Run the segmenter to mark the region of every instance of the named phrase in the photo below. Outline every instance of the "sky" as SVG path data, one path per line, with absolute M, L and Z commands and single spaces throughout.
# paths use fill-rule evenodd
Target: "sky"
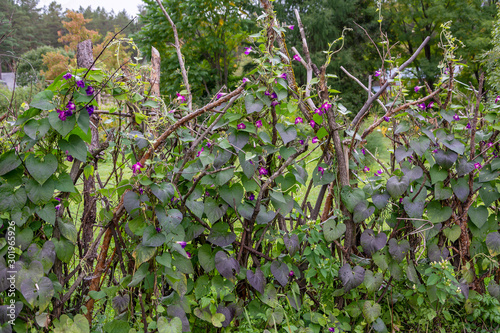
M 103 7 L 109 12 L 112 8 L 116 14 L 124 9 L 125 9 L 129 16 L 136 15 L 138 14 L 137 6 L 142 4 L 142 0 L 39 0 L 39 7 L 48 6 L 52 1 L 56 1 L 58 3 L 62 5 L 63 9 L 68 9 L 77 10 L 81 6 L 85 8 L 90 6 L 94 9 L 98 7 L 98 6 Z

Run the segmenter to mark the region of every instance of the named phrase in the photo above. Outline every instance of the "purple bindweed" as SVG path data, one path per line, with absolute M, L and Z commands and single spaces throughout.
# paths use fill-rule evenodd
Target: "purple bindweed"
M 366 165 L 363 169 L 364 172 L 369 172 L 370 170 L 371 169 L 367 166 Z
M 56 110 L 58 114 L 58 116 L 61 121 L 65 121 L 66 119 L 66 112 L 62 110 L 56 109 Z
M 301 61 L 302 60 L 300 56 L 298 55 L 294 55 L 293 58 L 293 60 L 297 61 Z
M 292 269 L 289 274 L 289 277 L 293 277 L 294 275 L 294 273 Z
M 261 128 L 263 125 L 262 124 L 262 120 L 257 120 L 255 123 L 255 124 L 257 128 Z
M 304 145 L 305 141 L 301 139 L 300 141 L 299 139 L 299 143 L 302 145 Z
M 471 129 L 471 127 L 470 123 L 467 123 L 466 127 L 467 129 Z
M 259 170 L 259 174 L 262 175 L 267 175 L 268 173 L 267 169 L 266 169 L 263 167 L 262 166 Z
M 63 75 L 63 79 L 68 80 L 72 78 L 73 77 L 71 73 L 65 73 L 67 74 Z
M 72 155 L 69 154 L 67 150 L 65 153 L 67 154 L 66 160 L 69 162 L 72 162 L 74 158 L 73 159 Z
M 155 228 L 157 233 L 160 233 L 161 232 L 161 228 L 159 227 L 157 227 Z
M 252 193 L 250 193 L 250 195 L 248 197 L 249 200 L 252 201 L 255 199 L 255 195 Z
M 495 100 L 495 104 L 496 103 L 500 100 L 500 95 L 498 95 Z
M 377 77 L 381 75 L 381 71 L 377 70 L 376 72 L 375 70 L 374 76 Z
M 427 108 L 432 108 L 434 104 L 435 103 L 431 101 L 427 106 Z
M 423 87 L 417 86 L 415 86 L 414 89 L 415 92 L 417 92 Z
M 417 104 L 419 105 L 417 106 L 423 110 L 427 109 L 426 108 L 426 107 L 425 103 L 420 103 L 422 104 Z
M 312 143 L 315 144 L 319 142 L 319 141 L 318 137 L 314 137 L 312 140 Z
M 277 99 L 278 97 L 276 93 L 274 92 L 269 96 L 273 99 Z
M 185 103 L 186 101 L 186 100 L 185 96 L 182 95 L 178 93 L 176 93 L 177 97 L 177 100 L 181 102 L 181 103 Z
M 333 327 L 329 327 L 328 330 L 330 332 L 335 332 L 335 328 Z
M 58 211 L 59 211 L 62 205 L 60 204 L 59 204 L 55 206 L 55 210 Z
M 141 168 L 143 167 L 141 163 L 139 162 L 138 162 L 132 166 L 133 175 L 134 174 L 136 174 L 141 172 Z
M 190 252 L 186 251 L 187 258 L 190 259 L 192 258 L 192 256 Z
M 250 80 L 248 78 L 244 77 L 242 80 L 243 83 L 249 82 Z
M 247 55 L 249 55 L 252 51 L 252 47 L 245 47 L 245 52 L 243 52 Z
M 323 167 L 318 166 L 318 173 L 321 173 L 322 177 L 324 175 L 324 171 L 325 171 Z
M 86 87 L 85 86 L 85 82 L 82 80 L 78 80 L 80 81 L 76 81 L 76 83 L 77 87 L 82 88 Z
M 475 163 L 474 165 L 475 169 L 481 169 L 482 167 L 481 163 Z
M 209 142 L 207 142 L 206 145 L 206 147 L 210 147 L 212 144 Z
M 67 105 L 68 112 L 69 111 L 74 111 L 76 107 L 74 103 L 75 102 L 69 101 Z
M 86 90 L 87 97 L 88 96 L 92 96 L 94 93 L 94 88 L 92 86 L 88 86 Z
M 453 120 L 458 121 L 460 120 L 460 116 L 457 114 L 456 113 L 453 117 Z
M 278 159 L 282 159 L 282 156 L 280 155 L 277 156 Z
M 139 188 L 139 193 L 142 195 L 144 192 L 145 191 L 141 188 Z
M 294 30 L 294 25 L 291 25 L 287 27 L 291 30 Z
M 188 244 L 184 241 L 177 241 L 176 243 L 180 245 L 182 248 L 183 250 L 186 246 Z
M 325 111 L 329 110 L 332 106 L 330 103 L 326 102 L 325 103 L 321 105 L 321 108 L 325 109 Z
M 437 153 L 438 151 L 438 149 L 436 149 L 431 152 L 433 153 Z
M 378 172 L 377 173 L 380 175 L 384 172 L 380 169 L 376 171 Z
M 303 119 L 301 117 L 297 117 L 295 120 L 295 125 L 300 124 L 298 123 L 303 123 Z
M 237 129 L 246 129 L 246 125 L 243 123 L 241 123 L 237 125 Z
M 316 124 L 314 120 L 312 120 L 310 121 L 310 125 L 313 129 Z
M 282 102 L 276 101 L 272 101 L 271 104 L 271 106 L 275 107 L 276 106 L 280 104 Z
M 94 112 L 94 106 L 90 105 L 87 105 L 86 108 L 87 111 L 89 116 L 91 116 Z
M 197 152 L 197 157 L 200 157 L 201 154 L 204 150 L 203 146 L 200 151 Z
M 286 73 L 282 73 L 279 77 L 279 78 L 286 79 L 287 78 L 287 74 Z
M 389 122 L 390 121 L 390 117 L 386 116 L 383 117 L 384 121 Z
M 363 148 L 362 147 L 361 151 L 364 156 L 366 154 L 366 150 Z
M 264 94 L 267 96 L 270 96 L 270 92 L 266 90 Z

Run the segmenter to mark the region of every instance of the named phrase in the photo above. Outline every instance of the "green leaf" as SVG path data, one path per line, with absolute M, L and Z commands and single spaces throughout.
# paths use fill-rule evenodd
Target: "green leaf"
M 451 217 L 452 213 L 452 208 L 447 206 L 443 207 L 440 202 L 436 201 L 432 201 L 434 202 L 429 203 L 427 207 L 427 215 L 429 220 L 435 224 L 446 221 L 447 220 Z
M 78 234 L 75 226 L 71 223 L 65 223 L 59 220 L 58 222 L 58 226 L 60 231 L 63 236 L 71 242 L 76 245 L 77 241 L 77 236 Z
M 198 259 L 200 263 L 200 264 L 205 271 L 207 273 L 208 273 L 215 269 L 215 254 L 212 252 L 211 247 L 209 244 L 205 244 L 199 248 L 198 253 Z
M 397 176 L 393 176 L 387 181 L 386 188 L 388 193 L 395 199 L 397 199 L 403 195 L 406 191 L 409 185 L 409 178 L 406 176 L 402 176 L 400 180 Z
M 205 201 L 205 207 L 204 211 L 208 219 L 212 224 L 219 220 L 225 213 L 228 209 L 228 205 L 216 202 L 216 201 L 211 198 L 207 198 Z
M 455 195 L 461 202 L 465 202 L 467 199 L 469 195 L 469 186 L 468 181 L 467 179 L 462 177 L 463 178 L 453 179 L 451 181 L 451 186 Z
M 456 225 L 451 226 L 453 227 L 445 228 L 443 231 L 443 232 L 450 242 L 454 242 L 460 237 L 461 231 L 460 226 Z
M 49 201 L 53 196 L 55 187 L 54 182 L 51 177 L 50 179 L 46 181 L 41 185 L 34 180 L 29 179 L 26 184 L 26 189 L 28 197 L 31 201 L 37 205 L 41 205 Z
M 129 287 L 134 287 L 138 285 L 149 273 L 148 268 L 149 270 L 149 263 L 144 263 L 140 265 L 140 266 L 134 274 L 132 279 L 130 283 L 126 286 Z
M 85 162 L 87 158 L 87 147 L 85 143 L 78 135 L 72 134 L 67 141 L 63 139 L 59 140 L 59 146 L 61 150 L 83 162 Z
M 42 110 L 51 110 L 56 108 L 52 102 L 52 100 L 54 96 L 53 92 L 49 90 L 44 90 L 34 96 L 30 104 L 30 107 L 36 108 Z
M 157 232 L 154 226 L 150 225 L 145 229 L 143 234 L 142 243 L 144 246 L 157 247 L 161 246 L 165 243 L 166 239 L 165 235 L 161 232 Z
M 396 127 L 394 134 L 398 134 L 403 133 L 409 130 L 410 126 L 410 124 L 406 121 L 401 121 Z
M 365 301 L 364 303 L 362 313 L 363 311 L 363 315 L 369 324 L 370 324 L 376 320 L 381 314 L 381 305 L 372 301 Z
M 5 152 L 1 155 L 0 156 L 0 176 L 2 176 L 15 169 L 21 164 L 21 158 L 17 156 L 17 154 L 15 150 L 12 150 Z
M 21 283 L 20 290 L 22 294 L 25 298 L 28 303 L 32 306 L 37 306 L 40 312 L 44 311 L 50 303 L 54 294 L 54 290 L 52 282 L 48 277 L 42 277 L 38 280 L 34 280 L 29 278 L 25 280 Z
M 276 128 L 282 139 L 285 145 L 294 140 L 297 136 L 297 131 L 295 127 L 296 126 L 291 126 L 285 129 L 285 126 L 280 123 L 276 125 Z
M 263 102 L 258 99 L 256 99 L 253 95 L 249 94 L 246 96 L 245 97 L 245 107 L 248 114 L 255 113 L 253 112 L 258 112 L 262 110 L 264 105 Z
M 243 186 L 237 183 L 230 186 L 226 185 L 225 185 L 219 189 L 220 196 L 221 196 L 224 201 L 225 201 L 232 207 L 238 206 L 243 198 L 244 192 Z
M 448 176 L 448 172 L 445 170 L 441 169 L 438 165 L 434 165 L 429 171 L 430 173 L 432 185 L 440 181 L 444 181 Z
M 90 117 L 88 113 L 88 112 L 82 110 L 82 111 L 78 113 L 78 117 L 77 122 L 78 126 L 82 131 L 84 133 L 88 133 L 90 126 Z
M 489 250 L 495 253 L 496 254 L 500 253 L 500 234 L 497 232 L 493 232 L 489 234 L 488 234 L 486 238 L 486 244 Z
M 416 153 L 419 156 L 423 156 L 428 149 L 431 141 L 427 138 L 424 136 L 420 136 L 419 140 L 414 140 L 410 141 L 410 145 Z
M 45 118 L 38 120 L 32 119 L 25 123 L 24 127 L 24 131 L 30 138 L 34 140 L 38 140 L 44 136 L 48 131 L 50 129 L 50 125 L 47 118 Z
M 10 185 L 7 184 L 0 186 L 0 212 L 4 212 L 14 210 L 19 210 L 23 208 L 27 199 L 26 190 L 30 191 L 26 185 L 26 189 L 21 187 L 16 190 L 14 190 Z M 31 181 L 35 184 L 37 184 L 34 180 L 29 180 L 28 183 Z
M 218 172 L 216 175 L 215 180 L 215 185 L 217 186 L 221 186 L 228 182 L 233 176 L 234 174 L 234 169 L 232 168 L 230 169 Z
M 156 248 L 154 247 L 148 247 L 141 244 L 139 244 L 135 249 L 132 255 L 135 259 L 135 261 L 136 267 L 141 265 L 143 263 L 148 261 L 153 257 L 156 252 Z
M 60 240 L 53 238 L 52 241 L 54 244 L 57 257 L 57 258 L 63 262 L 68 263 L 70 262 L 74 254 L 75 249 L 75 245 L 73 245 L 70 241 L 63 237 L 64 238 L 58 239 Z
M 451 197 L 453 193 L 451 188 L 445 187 L 443 182 L 441 181 L 439 182 L 437 182 L 434 186 L 434 195 L 436 200 L 445 200 Z
M 60 191 L 62 192 L 66 192 L 75 193 L 76 191 L 75 186 L 74 188 L 73 182 L 70 175 L 66 173 L 60 173 L 57 180 L 55 184 L 55 188 Z
M 487 222 L 488 216 L 488 211 L 486 207 L 484 206 L 479 206 L 477 207 L 470 207 L 468 211 L 468 215 L 474 225 L 480 228 Z
M 328 134 L 327 130 L 323 127 L 321 128 L 317 131 L 316 135 L 318 138 L 320 140 L 327 136 L 328 136 Z
M 38 206 L 37 206 L 35 211 L 36 213 L 40 218 L 54 226 L 56 218 L 56 212 L 55 208 L 53 204 L 49 202 L 42 208 Z
M 45 155 L 43 159 L 36 157 L 31 153 L 26 160 L 25 164 L 28 171 L 39 184 L 44 184 L 57 169 L 58 165 L 57 159 L 54 155 L 50 154 Z
M 363 190 L 358 188 L 354 189 L 351 188 L 345 185 L 342 189 L 341 194 L 341 198 L 347 209 L 352 213 L 354 209 L 357 204 L 365 199 L 365 194 Z
M 277 292 L 273 285 L 271 284 L 267 284 L 264 290 L 264 294 L 262 296 L 261 300 L 266 304 L 272 308 L 274 308 L 278 305 L 278 301 Z
M 372 294 L 377 291 L 378 291 L 383 281 L 383 274 L 380 272 L 374 275 L 374 273 L 370 270 L 365 270 L 364 284 L 367 289 L 368 294 Z
M 486 182 L 479 190 L 479 194 L 483 202 L 487 207 L 497 200 L 500 199 L 500 195 L 496 187 L 494 187 L 490 184 Z
M 53 129 L 55 130 L 63 136 L 61 137 L 65 137 L 68 133 L 72 131 L 75 126 L 76 121 L 75 119 L 75 115 L 74 115 L 67 117 L 65 121 L 60 120 L 57 112 L 50 112 L 48 118 L 49 118 L 49 122 Z

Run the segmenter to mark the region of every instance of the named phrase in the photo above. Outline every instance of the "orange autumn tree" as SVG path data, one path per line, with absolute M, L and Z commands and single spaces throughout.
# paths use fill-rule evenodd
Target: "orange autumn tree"
M 65 47 L 66 51 L 71 50 L 76 51 L 77 44 L 82 41 L 89 39 L 91 39 L 94 44 L 100 37 L 99 33 L 96 31 L 87 29 L 84 25 L 92 21 L 91 19 L 85 19 L 82 13 L 73 12 L 67 9 L 66 16 L 70 20 L 61 22 L 68 33 L 63 35 L 63 31 L 59 31 L 58 34 L 61 37 L 57 40 L 61 43 L 66 44 Z

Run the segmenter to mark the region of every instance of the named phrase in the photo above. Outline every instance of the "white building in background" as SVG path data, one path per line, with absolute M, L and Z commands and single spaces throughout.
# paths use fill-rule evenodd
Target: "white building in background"
M 15 86 L 15 82 L 14 84 L 15 78 L 15 73 L 11 72 L 3 72 L 1 73 L 0 82 L 0 87 L 5 86 L 7 86 L 9 90 L 13 90 Z

